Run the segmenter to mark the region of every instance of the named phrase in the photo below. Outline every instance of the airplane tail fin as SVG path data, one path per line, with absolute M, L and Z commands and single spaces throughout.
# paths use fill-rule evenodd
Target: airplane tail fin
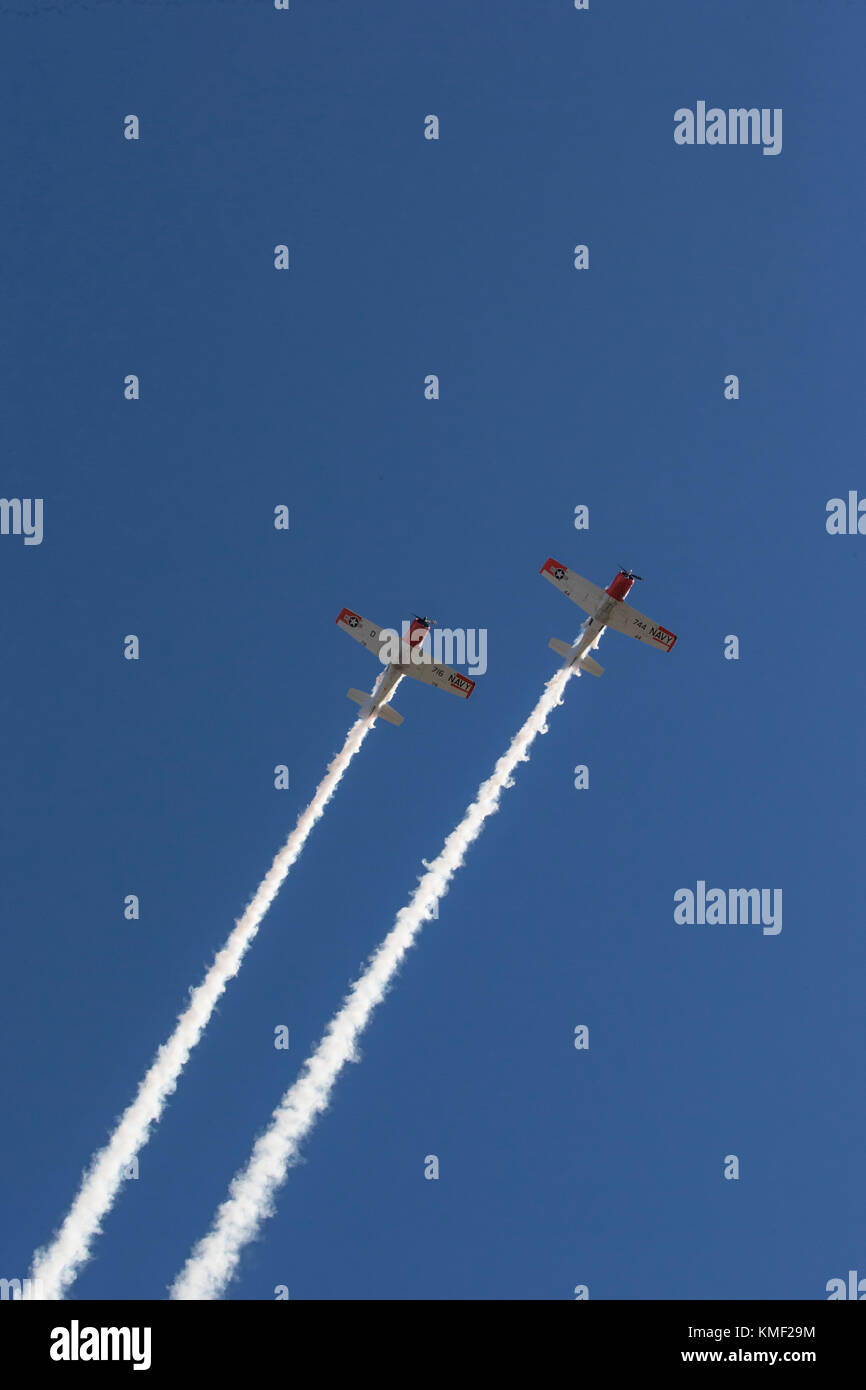
M 387 704 L 379 706 L 375 713 L 375 718 L 381 718 L 397 727 L 402 723 L 404 717 Z M 347 692 L 348 697 L 360 706 L 364 706 L 372 699 L 372 695 L 353 688 Z
M 573 654 L 575 648 L 567 643 L 554 638 L 550 640 L 549 645 L 558 655 L 566 659 Z M 591 657 L 584 655 L 579 663 L 579 667 L 596 676 L 600 677 L 603 673 L 603 668 Z

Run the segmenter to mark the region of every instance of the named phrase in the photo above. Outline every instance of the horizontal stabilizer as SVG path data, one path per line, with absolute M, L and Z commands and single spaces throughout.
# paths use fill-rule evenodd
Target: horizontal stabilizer
M 393 725 L 398 726 L 402 724 L 404 717 L 396 711 L 387 703 L 378 707 L 374 713 L 374 717 L 383 719 Z
M 599 677 L 603 674 L 604 669 L 592 658 L 588 656 L 584 656 L 579 663 L 580 670 L 584 670 L 593 675 Z
M 575 652 L 575 646 L 555 638 L 550 640 L 549 647 L 566 660 L 573 657 Z M 578 664 L 580 669 L 584 669 L 595 676 L 602 676 L 603 668 L 589 656 L 584 656 Z
M 375 711 L 374 717 L 383 719 L 396 726 L 402 725 L 403 716 L 386 704 L 379 706 Z M 368 704 L 373 698 L 371 693 L 366 693 L 353 688 L 347 692 L 348 697 L 361 707 Z

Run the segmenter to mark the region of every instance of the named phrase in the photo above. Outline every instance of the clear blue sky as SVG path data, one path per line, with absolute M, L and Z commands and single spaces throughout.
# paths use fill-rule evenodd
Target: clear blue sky
M 575 681 L 374 1021 L 228 1296 L 262 1300 L 284 1283 L 294 1298 L 566 1299 L 584 1282 L 593 1298 L 823 1298 L 826 1280 L 866 1266 L 864 1231 L 863 536 L 827 536 L 825 502 L 866 486 L 862 365 L 862 11 L 854 5 L 602 1 L 580 14 L 566 0 L 339 3 L 103 4 L 0 2 L 4 172 L 3 496 L 45 498 L 43 545 L 0 535 L 3 602 L 0 1097 L 3 1122 L 0 1275 L 21 1276 L 68 1208 L 82 1173 L 305 804 L 355 714 L 345 689 L 372 684 L 375 663 L 333 625 L 343 604 L 384 625 L 417 611 L 488 632 L 489 668 L 466 705 L 406 681 L 397 695 L 403 728 L 375 727 L 220 1007 L 72 1296 L 160 1299 L 339 1001 L 557 665 L 547 639 L 573 637 L 581 616 L 537 574 L 550 553 L 604 586 L 622 563 L 647 576 L 634 602 L 681 639 L 669 658 L 609 632 L 598 650 L 605 677 Z M 784 109 L 783 153 L 674 145 L 674 110 L 697 103 Z M 783 930 L 674 924 L 673 893 L 697 883 L 783 889 Z M 122 660 L 124 634 L 141 636 L 141 661 Z M 141 895 L 141 921 L 123 921 L 125 894 Z M 273 270 L 273 246 L 291 246 L 291 271 Z M 590 245 L 590 271 L 571 268 L 575 243 Z M 122 400 L 128 372 L 141 375 L 141 401 Z M 270 525 L 277 503 L 292 509 L 288 534 Z M 137 144 L 121 138 L 126 113 L 142 120 Z M 273 1050 L 275 1025 L 290 1026 L 290 1052 Z M 422 138 L 428 112 L 442 121 L 438 144 Z M 725 1154 L 739 1155 L 740 1181 L 723 1180 Z M 741 400 L 722 399 L 729 372 L 740 375 Z M 290 790 L 273 789 L 275 764 L 289 764 Z M 423 400 L 429 372 L 440 374 L 441 400 Z M 725 635 L 740 636 L 740 661 L 723 659 Z M 576 504 L 590 506 L 590 530 L 573 529 Z M 590 790 L 573 789 L 577 763 L 590 766 Z M 590 1051 L 571 1045 L 579 1023 L 590 1025 Z M 440 1180 L 424 1181 L 426 1154 L 440 1157 Z

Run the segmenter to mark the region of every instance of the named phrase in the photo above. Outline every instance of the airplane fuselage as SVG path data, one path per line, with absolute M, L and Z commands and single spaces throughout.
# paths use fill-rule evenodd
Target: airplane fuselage
M 368 713 L 373 714 L 383 706 L 389 702 L 403 673 L 399 665 L 391 663 L 387 667 L 383 678 L 374 698 L 370 704 Z
M 366 713 L 373 715 L 385 705 L 389 703 L 401 678 L 405 673 L 405 666 L 394 662 L 388 664 L 380 686 Z M 420 650 L 430 626 L 420 619 L 415 618 L 410 625 L 402 648 L 404 655 L 411 659 Z
M 573 648 L 573 656 L 568 664 L 572 666 L 580 663 L 581 659 L 598 639 L 608 624 L 609 615 L 618 603 L 622 601 L 633 586 L 634 579 L 620 571 L 605 592 L 605 596 L 594 613 L 588 620 L 578 641 Z

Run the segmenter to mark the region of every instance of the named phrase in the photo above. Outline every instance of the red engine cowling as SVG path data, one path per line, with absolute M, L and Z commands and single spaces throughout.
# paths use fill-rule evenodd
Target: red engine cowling
M 606 590 L 607 594 L 617 600 L 623 600 L 630 590 L 634 583 L 634 579 L 621 570 Z
M 407 639 L 409 646 L 413 648 L 419 646 L 423 641 L 426 634 L 429 630 L 429 625 L 416 617 L 411 623 L 409 629 Z

